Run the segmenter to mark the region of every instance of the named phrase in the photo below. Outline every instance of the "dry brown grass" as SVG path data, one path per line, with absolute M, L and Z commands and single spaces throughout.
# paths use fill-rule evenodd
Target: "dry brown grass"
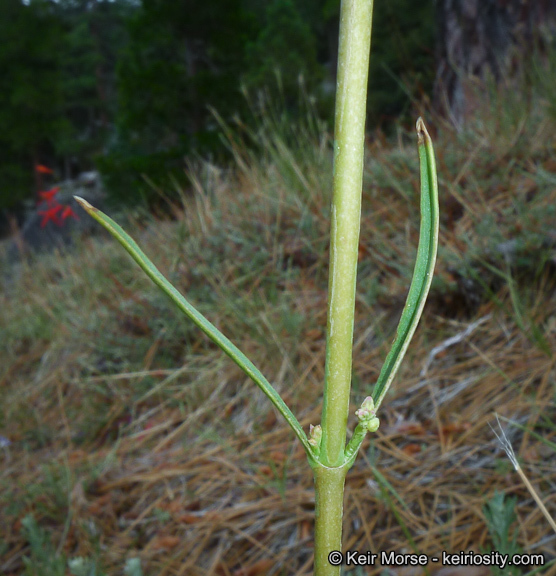
M 126 558 L 139 556 L 146 575 L 256 576 L 260 574 L 309 575 L 312 570 L 314 497 L 311 472 L 300 445 L 253 384 L 225 357 L 170 309 L 112 241 L 86 240 L 76 255 L 42 257 L 23 267 L 17 283 L 0 296 L 5 347 L 1 353 L 2 433 L 11 443 L 0 454 L 2 490 L 0 516 L 3 550 L 0 573 L 24 574 L 23 556 L 30 557 L 37 574 L 49 574 L 30 549 L 21 521 L 30 513 L 50 533 L 54 552 L 67 557 L 97 558 L 103 567 L 97 574 L 121 574 Z M 506 209 L 528 193 L 528 212 L 537 214 L 556 200 L 556 190 L 544 176 L 556 172 L 548 140 L 536 149 L 536 160 L 508 172 L 497 148 L 478 155 L 463 149 L 459 164 L 450 160 L 457 137 L 442 132 L 438 142 L 443 222 L 437 280 L 415 339 L 383 409 L 379 432 L 367 441 L 346 482 L 344 549 L 427 553 L 479 551 L 491 545 L 482 508 L 497 490 L 517 497 L 518 543 L 524 551 L 555 559 L 556 538 L 491 432 L 495 412 L 520 425 L 505 428 L 524 471 L 553 515 L 555 511 L 556 457 L 547 441 L 555 442 L 556 322 L 555 276 L 549 260 L 535 276 L 525 264 L 500 269 L 510 281 L 490 282 L 487 268 L 472 267 L 485 253 L 475 228 L 485 214 L 499 214 L 500 230 L 512 235 L 519 225 L 535 233 L 544 223 L 511 220 Z M 194 195 L 171 223 L 155 220 L 132 231 L 156 263 L 272 380 L 305 427 L 318 423 L 324 374 L 327 244 L 330 154 L 323 140 L 306 156 L 296 156 L 278 142 L 266 146 L 282 159 L 281 167 L 269 156 L 257 162 L 237 144 L 237 170 L 229 174 L 207 165 L 195 168 Z M 414 259 L 418 227 L 416 162 L 412 143 L 394 147 L 377 137 L 370 145 L 361 242 L 361 268 L 354 343 L 354 383 L 350 430 L 354 425 L 353 412 L 376 380 L 404 300 Z M 486 176 L 495 169 L 506 178 L 497 190 Z M 471 284 L 470 268 L 482 274 L 486 285 Z M 431 564 L 429 574 L 456 575 Z M 480 576 L 485 571 L 469 569 L 458 574 Z M 556 564 L 541 573 L 556 575 Z M 397 568 L 398 576 L 418 573 Z M 364 573 L 380 574 L 379 565 Z

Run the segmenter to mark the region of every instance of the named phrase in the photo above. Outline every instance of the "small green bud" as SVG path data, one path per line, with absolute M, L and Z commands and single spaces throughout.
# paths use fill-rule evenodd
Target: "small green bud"
M 372 433 L 377 431 L 379 427 L 380 423 L 380 419 L 375 417 L 370 420 L 366 425 L 367 430 Z
M 371 396 L 367 396 L 358 410 L 356 410 L 355 414 L 362 422 L 370 419 L 375 416 L 375 411 L 374 402 Z
M 375 407 L 374 402 L 371 396 L 366 397 L 361 406 L 355 413 L 359 420 L 362 425 L 370 432 L 375 432 L 379 427 L 380 422 L 376 415 Z
M 320 450 L 320 448 L 322 437 L 322 429 L 320 425 L 314 426 L 310 424 L 310 433 L 308 442 L 312 446 L 318 450 Z

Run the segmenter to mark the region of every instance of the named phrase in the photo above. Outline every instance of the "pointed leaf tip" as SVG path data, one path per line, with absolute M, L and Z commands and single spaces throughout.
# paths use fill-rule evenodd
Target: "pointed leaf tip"
M 423 144 L 425 140 L 430 140 L 430 136 L 428 132 L 425 124 L 422 117 L 419 117 L 416 123 L 416 128 L 420 145 Z
M 95 208 L 88 202 L 84 199 L 78 196 L 74 195 L 74 199 L 76 200 L 78 204 L 88 212 L 98 210 Z

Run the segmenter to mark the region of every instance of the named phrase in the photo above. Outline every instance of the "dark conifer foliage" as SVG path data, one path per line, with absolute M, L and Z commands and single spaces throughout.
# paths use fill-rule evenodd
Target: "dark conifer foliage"
M 211 107 L 228 122 L 238 117 L 249 124 L 250 113 L 244 93 L 247 89 L 253 103 L 262 89 L 280 109 L 285 122 L 299 122 L 300 87 L 312 99 L 320 116 L 331 121 L 337 54 L 339 0 L 74 0 L 3 0 L 0 6 L 0 209 L 4 219 L 27 199 L 35 199 L 40 183 L 34 181 L 34 165 L 42 164 L 54 169 L 54 179 L 75 177 L 80 170 L 100 169 L 111 198 L 129 202 L 156 196 L 142 175 L 146 175 L 171 196 L 176 178 L 183 183 L 185 157 L 210 156 L 222 161 L 226 153 Z M 421 3 L 417 12 L 410 0 L 393 0 L 375 3 L 375 34 L 371 75 L 370 122 L 383 125 L 409 109 L 410 98 L 427 92 L 432 82 L 432 0 Z

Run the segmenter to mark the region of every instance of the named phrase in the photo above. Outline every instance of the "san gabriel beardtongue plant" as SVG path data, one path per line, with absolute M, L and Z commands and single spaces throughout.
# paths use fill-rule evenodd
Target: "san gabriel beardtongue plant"
M 405 306 L 397 330 L 396 337 L 372 392 L 356 412 L 359 422 L 346 446 L 346 441 L 352 366 L 352 348 L 357 264 L 360 222 L 366 103 L 373 2 L 369 0 L 343 0 L 341 5 L 334 148 L 334 182 L 331 215 L 330 269 L 325 374 L 322 421 L 320 425 L 311 426 L 308 437 L 300 423 L 268 380 L 238 348 L 184 298 L 158 270 L 129 235 L 114 221 L 81 198 L 75 198 L 85 210 L 117 239 L 144 271 L 171 300 L 260 387 L 288 423 L 303 446 L 314 475 L 316 503 L 314 575 L 319 576 L 339 576 L 341 568 L 337 561 L 341 549 L 344 482 L 347 471 L 353 464 L 367 432 L 375 432 L 379 426 L 378 411 L 404 356 L 420 318 L 431 283 L 437 254 L 439 218 L 437 180 L 432 142 L 422 119 L 417 119 L 417 129 L 421 184 L 421 222 L 416 264 Z

